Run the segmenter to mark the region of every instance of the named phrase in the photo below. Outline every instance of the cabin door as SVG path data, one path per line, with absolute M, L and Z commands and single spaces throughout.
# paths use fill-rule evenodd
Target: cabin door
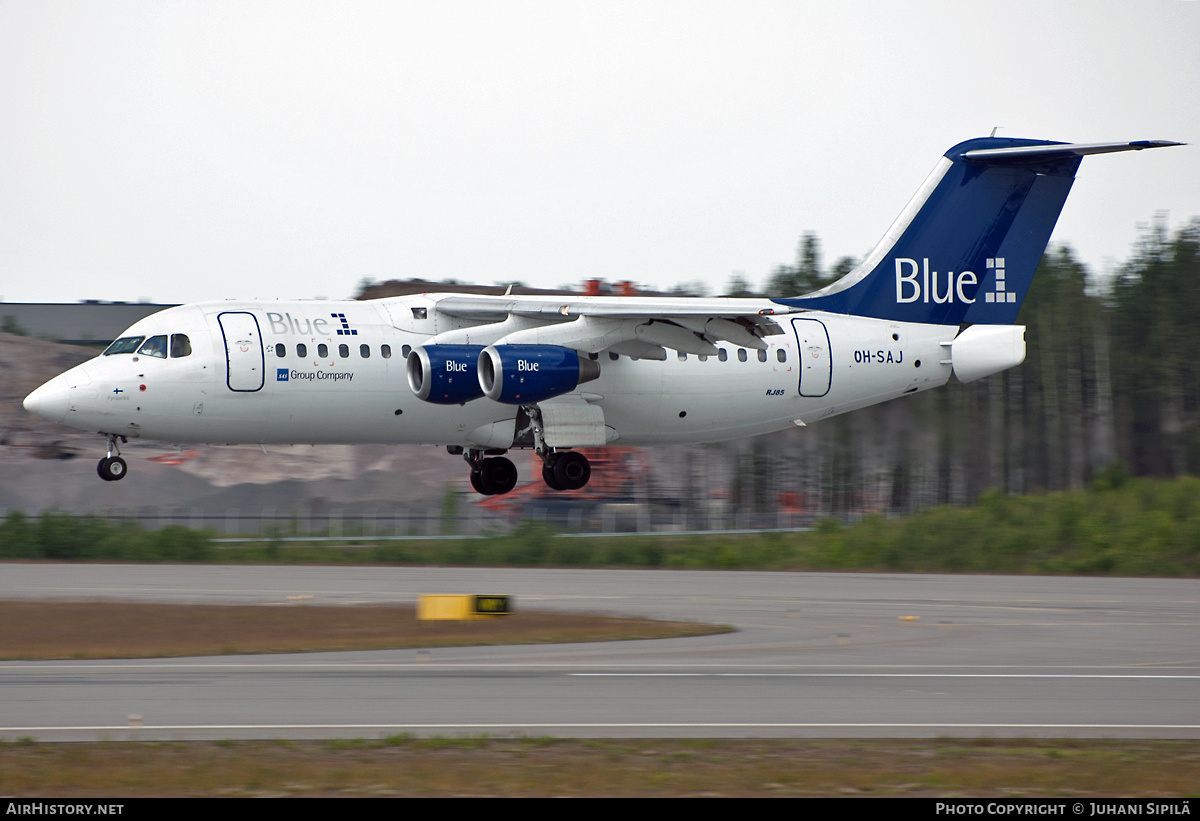
M 801 396 L 818 397 L 826 395 L 830 390 L 832 367 L 829 337 L 824 323 L 814 319 L 793 319 L 792 323 L 798 344 L 800 365 L 799 369 L 799 392 Z
M 248 312 L 224 312 L 219 315 L 218 319 L 224 338 L 227 363 L 227 383 L 230 390 L 237 392 L 253 392 L 263 388 L 265 361 L 259 325 L 254 315 Z

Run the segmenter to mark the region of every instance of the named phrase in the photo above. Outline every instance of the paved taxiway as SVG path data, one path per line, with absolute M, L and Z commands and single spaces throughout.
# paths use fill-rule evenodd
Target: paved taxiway
M 520 608 L 611 613 L 733 624 L 739 633 L 695 639 L 536 647 L 499 647 L 141 661 L 1 662 L 0 667 L 0 737 L 36 739 L 370 737 L 404 732 L 441 735 L 472 733 L 614 737 L 711 736 L 1007 736 L 1200 738 L 1200 580 L 728 572 L 62 565 L 11 565 L 0 571 L 0 598 L 101 598 L 206 603 L 282 603 L 299 594 L 317 603 L 413 602 L 421 592 L 510 593 Z M 142 728 L 128 727 L 133 715 L 141 716 Z

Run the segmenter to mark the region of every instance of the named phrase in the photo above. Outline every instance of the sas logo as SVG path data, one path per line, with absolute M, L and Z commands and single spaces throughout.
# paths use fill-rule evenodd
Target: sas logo
M 928 258 L 923 258 L 919 266 L 915 259 L 895 258 L 896 303 L 932 302 L 939 304 L 958 302 L 972 305 L 977 299 L 978 276 L 973 271 L 963 271 L 956 275 L 952 270 L 943 276 L 939 271 L 930 271 Z M 1017 301 L 1016 292 L 1006 290 L 1005 258 L 987 258 L 986 265 L 989 273 L 994 272 L 994 290 L 985 294 L 985 302 L 990 303 L 1013 303 Z
M 289 381 L 289 369 L 285 368 L 277 368 L 277 382 L 284 382 Z

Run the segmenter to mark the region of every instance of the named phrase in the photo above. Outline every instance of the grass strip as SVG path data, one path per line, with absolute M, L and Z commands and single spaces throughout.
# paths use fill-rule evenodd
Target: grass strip
M 0 601 L 0 660 L 135 658 L 391 649 L 482 645 L 559 643 L 671 638 L 729 632 L 732 628 L 706 624 L 575 614 L 523 612 L 487 620 L 418 622 L 413 606 L 219 605 L 181 605 L 100 601 L 68 602 Z
M 0 743 L 0 793 L 8 796 L 103 797 L 184 796 L 318 797 L 363 796 L 760 797 L 768 796 L 1045 797 L 1078 800 L 1090 797 L 1175 798 L 1200 793 L 1200 741 L 1173 741 L 937 739 L 933 740 L 564 740 L 549 738 L 418 738 L 396 736 L 379 740 L 238 742 Z
M 136 524 L 47 512 L 34 519 L 12 511 L 0 524 L 0 559 L 38 559 L 84 561 L 427 565 L 491 567 L 578 567 L 927 572 L 1186 577 L 1200 576 L 1200 478 L 1184 477 L 1174 480 L 1128 479 L 1118 472 L 1099 476 L 1087 491 L 1021 496 L 987 493 L 971 508 L 939 507 L 892 520 L 873 514 L 849 525 L 831 517 L 820 521 L 812 532 L 563 539 L 542 522 L 523 520 L 512 532 L 484 538 L 372 543 L 370 535 L 345 533 L 344 540 L 358 544 L 282 543 L 281 536 L 298 536 L 295 526 L 263 537 L 261 542 L 227 548 L 212 543 L 213 534 L 174 525 L 148 532 Z

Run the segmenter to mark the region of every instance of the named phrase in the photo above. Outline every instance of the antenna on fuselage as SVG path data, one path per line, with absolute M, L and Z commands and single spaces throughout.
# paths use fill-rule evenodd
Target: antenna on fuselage
M 992 137 L 996 137 L 997 131 L 1002 127 L 1000 126 L 994 126 L 990 135 L 988 136 Z

